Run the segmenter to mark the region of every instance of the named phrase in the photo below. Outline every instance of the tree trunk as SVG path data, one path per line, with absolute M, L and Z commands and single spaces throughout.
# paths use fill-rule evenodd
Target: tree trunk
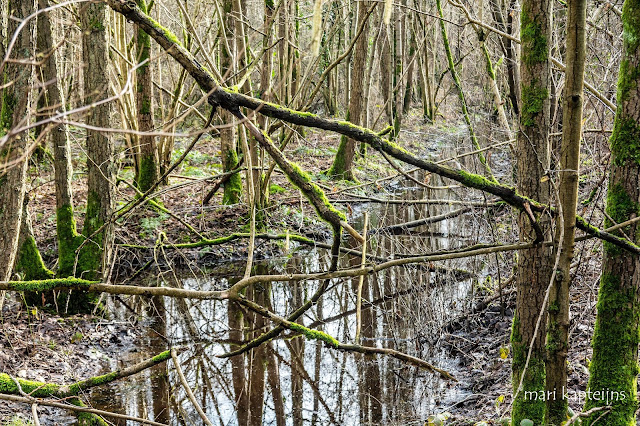
M 612 410 L 603 414 L 599 412 L 588 418 L 586 424 L 600 424 L 609 426 L 636 425 L 635 415 L 638 404 L 637 395 L 638 355 L 640 312 L 640 260 L 635 256 L 608 243 L 604 243 L 604 258 L 597 307 L 596 323 L 593 338 L 593 356 L 590 366 L 589 393 L 585 409 L 611 404 Z M 640 27 L 638 20 L 639 0 L 625 0 L 622 17 L 624 31 L 623 36 L 624 45 L 618 80 L 617 107 L 613 133 L 610 140 L 611 154 L 611 165 L 606 210 L 608 217 L 604 222 L 609 226 L 637 217 L 640 213 L 640 156 L 640 94 L 637 89 L 640 84 Z M 638 225 L 634 224 L 619 230 L 639 242 Z M 595 397 L 592 392 L 603 390 L 619 393 L 608 400 Z
M 220 43 L 220 69 L 224 78 L 227 79 L 234 74 L 234 68 L 233 59 L 237 54 L 234 33 L 233 4 L 233 0 L 225 0 L 223 4 L 223 9 L 225 18 L 223 23 L 224 27 L 224 41 Z M 237 146 L 236 142 L 237 138 L 236 128 L 230 124 L 233 122 L 233 116 L 224 110 L 219 113 L 223 120 L 223 126 L 220 131 L 221 156 L 223 168 L 223 172 L 228 172 L 237 168 L 238 164 Z M 222 203 L 226 205 L 235 204 L 239 202 L 242 191 L 242 182 L 241 175 L 236 173 L 224 183 L 223 199 Z
M 136 100 L 138 132 L 151 132 L 154 128 L 153 118 L 152 69 L 150 65 L 150 53 L 151 49 L 150 36 L 141 29 L 137 27 L 136 38 L 136 46 L 138 67 L 136 71 Z M 136 185 L 141 192 L 146 192 L 158 179 L 159 162 L 155 136 L 140 134 L 138 138 L 138 146 L 136 150 L 137 172 L 135 179 Z M 148 13 L 146 0 L 137 0 L 137 4 L 143 13 Z
M 567 354 L 569 347 L 568 337 L 569 327 L 569 289 L 571 281 L 570 267 L 573 257 L 575 242 L 575 231 L 578 196 L 578 183 L 582 121 L 583 88 L 585 57 L 586 0 L 569 0 L 568 5 L 566 74 L 563 101 L 564 118 L 562 143 L 560 153 L 560 169 L 559 202 L 562 207 L 562 225 L 557 226 L 556 239 L 559 243 L 560 255 L 555 279 L 550 291 L 548 311 L 546 381 L 547 395 L 563 395 L 567 387 Z M 563 397 L 548 398 L 546 402 L 546 421 L 550 424 L 560 424 L 566 420 L 568 401 Z
M 90 240 L 85 242 L 79 256 L 79 272 L 86 278 L 99 278 L 103 270 L 103 265 L 110 265 L 112 236 L 112 226 L 108 223 L 114 207 L 115 172 L 114 167 L 114 144 L 108 134 L 88 129 L 86 142 L 88 186 L 87 205 L 83 229 L 83 235 Z M 83 35 L 82 39 L 83 45 L 84 79 L 85 100 L 87 104 L 96 103 L 108 96 L 108 44 L 106 7 L 104 3 L 87 3 L 79 7 Z M 111 128 L 111 108 L 108 102 L 92 107 L 86 119 L 88 125 L 99 128 Z
M 353 68 L 351 76 L 351 82 L 348 113 L 347 114 L 347 120 L 357 125 L 361 125 L 363 112 L 363 99 L 365 75 L 365 67 L 367 59 L 368 43 L 368 25 L 365 24 L 364 29 L 356 42 L 353 60 Z M 355 152 L 356 141 L 342 136 L 338 150 L 332 166 L 329 171 L 329 175 L 348 180 L 354 180 L 353 171 L 352 171 Z M 369 1 L 357 2 L 358 12 L 357 28 L 367 17 L 367 12 L 369 5 Z
M 550 199 L 550 186 L 548 180 L 543 178 L 550 165 L 549 130 L 549 90 L 550 80 L 549 41 L 551 37 L 551 0 L 524 0 L 522 6 L 522 23 L 521 34 L 523 55 L 521 64 L 522 88 L 522 104 L 520 120 L 520 129 L 517 139 L 517 176 L 519 193 L 543 203 L 548 203 Z M 512 381 L 515 398 L 512 413 L 512 425 L 519 425 L 523 419 L 530 419 L 536 424 L 542 424 L 545 407 L 544 400 L 524 396 L 526 392 L 539 392 L 545 390 L 545 329 L 546 313 L 542 312 L 542 322 L 536 334 L 536 324 L 543 307 L 544 296 L 552 274 L 553 257 L 551 248 L 539 246 L 519 253 L 516 284 L 517 288 L 516 309 L 513 322 L 511 340 L 513 357 L 512 368 Z M 528 241 L 534 233 L 527 214 L 521 214 L 519 218 L 520 241 Z M 545 234 L 546 239 L 549 235 L 549 220 L 544 214 L 537 218 Z M 531 356 L 525 371 L 525 364 L 530 350 Z
M 74 215 L 71 181 L 72 177 L 72 167 L 70 157 L 70 144 L 66 125 L 61 123 L 50 126 L 50 137 L 53 148 L 54 164 L 54 174 L 56 194 L 56 225 L 58 245 L 58 264 L 57 277 L 68 277 L 73 275 L 76 258 L 75 251 L 82 241 L 82 237 L 78 236 Z M 43 97 L 46 110 L 41 118 L 51 115 L 52 111 L 64 111 L 65 104 L 58 78 L 57 65 L 53 42 L 52 27 L 49 12 L 38 15 L 38 28 L 37 37 L 39 54 L 45 55 L 39 69 L 41 83 L 48 83 Z M 49 0 L 38 0 L 39 8 L 43 9 L 49 6 Z
M 0 280 L 5 281 L 10 279 L 18 247 L 18 241 L 22 219 L 28 151 L 28 134 L 23 132 L 10 137 L 0 153 L 0 254 Z M 17 35 L 11 58 L 25 60 L 27 63 L 16 63 L 8 62 L 4 64 L 4 84 L 11 83 L 2 88 L 2 108 L 0 112 L 0 134 L 6 134 L 28 123 L 28 102 L 32 71 L 30 54 L 34 51 L 33 28 L 33 19 Z M 22 19 L 34 13 L 34 2 L 30 0 L 9 0 L 8 5 L 13 17 L 8 23 L 7 32 L 8 37 L 13 37 Z

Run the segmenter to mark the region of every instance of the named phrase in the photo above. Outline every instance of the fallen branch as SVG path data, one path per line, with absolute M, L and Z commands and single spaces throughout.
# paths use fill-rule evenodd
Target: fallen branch
M 240 113 L 240 107 L 256 111 L 266 116 L 298 125 L 332 131 L 369 145 L 378 151 L 387 153 L 396 159 L 460 183 L 465 186 L 483 191 L 497 196 L 510 205 L 521 210 L 525 210 L 525 203 L 529 203 L 532 211 L 556 215 L 556 210 L 521 195 L 513 188 L 490 180 L 482 176 L 435 163 L 418 157 L 369 129 L 355 125 L 349 122 L 322 118 L 314 114 L 294 110 L 238 93 L 230 89 L 221 88 L 210 72 L 198 62 L 192 54 L 184 48 L 172 33 L 139 9 L 133 1 L 121 0 L 105 0 L 110 7 L 136 24 L 147 33 L 193 77 L 204 92 L 209 93 L 209 103 L 224 108 L 243 120 L 250 132 L 255 136 L 259 136 L 259 143 L 271 154 L 281 154 L 273 144 L 263 144 L 268 138 Z M 636 254 L 640 254 L 640 247 L 628 240 L 602 231 L 591 225 L 581 217 L 576 216 L 577 227 L 587 233 Z M 324 209 L 317 201 L 327 200 L 318 193 L 314 205 L 324 219 L 335 225 L 336 216 L 331 208 Z M 307 196 L 315 192 L 314 186 L 309 187 L 304 176 L 291 175 L 283 170 L 291 178 L 300 178 L 307 190 Z M 273 158 L 282 169 L 282 159 Z
M 368 354 L 384 354 L 398 359 L 431 372 L 439 374 L 444 379 L 457 382 L 456 378 L 448 372 L 433 365 L 419 358 L 388 348 L 380 348 L 349 344 L 342 343 L 328 334 L 318 330 L 310 329 L 294 322 L 289 321 L 270 311 L 266 308 L 256 303 L 241 297 L 238 302 L 257 313 L 275 322 L 285 328 L 299 333 L 310 339 L 324 341 L 327 346 L 338 350 Z
M 70 410 L 82 413 L 88 413 L 106 417 L 110 417 L 120 419 L 138 422 L 139 423 L 157 426 L 168 426 L 166 424 L 131 416 L 127 415 L 109 412 L 101 410 L 61 403 L 59 402 L 33 398 L 4 394 L 0 393 L 0 400 L 4 400 L 13 402 L 29 404 L 36 404 Z
M 9 394 L 16 395 L 21 394 L 21 390 L 30 397 L 37 397 L 41 398 L 48 397 L 66 398 L 72 396 L 76 396 L 81 392 L 90 388 L 109 383 L 138 373 L 144 370 L 167 360 L 170 356 L 170 351 L 165 351 L 151 358 L 126 368 L 117 370 L 101 376 L 97 376 L 68 385 L 60 385 L 52 383 L 37 382 L 9 376 L 8 374 L 0 373 L 0 394 Z

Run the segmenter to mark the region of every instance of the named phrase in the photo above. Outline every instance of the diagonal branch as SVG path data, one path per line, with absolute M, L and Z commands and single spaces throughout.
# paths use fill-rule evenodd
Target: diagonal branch
M 200 64 L 191 53 L 186 50 L 172 33 L 140 10 L 132 0 L 104 0 L 111 8 L 139 26 L 160 44 L 196 81 L 204 92 L 211 93 L 208 100 L 212 105 L 221 107 L 232 112 L 237 111 L 242 107 L 256 111 L 267 116 L 298 125 L 332 131 L 369 145 L 378 151 L 387 153 L 396 159 L 460 183 L 468 187 L 480 190 L 497 196 L 510 205 L 520 210 L 525 210 L 525 203 L 529 203 L 532 211 L 540 213 L 548 212 L 555 216 L 556 210 L 521 195 L 512 187 L 491 181 L 481 176 L 435 163 L 418 157 L 397 145 L 387 140 L 372 130 L 344 121 L 322 118 L 314 114 L 301 112 L 241 94 L 233 90 L 221 88 L 207 69 Z M 580 216 L 576 216 L 576 226 L 587 233 L 636 254 L 640 254 L 640 247 L 628 240 L 603 231 L 591 225 Z

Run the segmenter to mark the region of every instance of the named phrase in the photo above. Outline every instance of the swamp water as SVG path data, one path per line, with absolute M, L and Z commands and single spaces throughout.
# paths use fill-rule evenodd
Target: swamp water
M 143 319 L 136 327 L 144 327 L 144 334 L 134 345 L 136 349 L 122 354 L 118 364 L 112 363 L 105 371 L 129 365 L 151 357 L 172 345 L 187 347 L 179 356 L 181 367 L 198 402 L 214 425 L 251 424 L 253 416 L 262 417 L 263 425 L 423 425 L 429 415 L 445 411 L 469 394 L 460 386 L 388 356 L 367 356 L 334 350 L 321 342 L 293 336 L 288 331 L 245 355 L 228 358 L 217 357 L 236 348 L 231 342 L 251 340 L 271 328 L 273 324 L 224 301 L 193 301 L 167 298 L 139 301 L 145 305 Z M 477 257 L 388 269 L 366 277 L 363 290 L 363 305 L 362 345 L 395 349 L 423 359 L 455 375 L 458 362 L 439 345 L 446 323 L 469 308 L 473 283 L 470 276 L 481 277 L 487 273 L 486 258 Z M 431 175 L 428 189 L 402 177 L 385 184 L 386 194 L 376 196 L 403 201 L 395 203 L 351 203 L 355 212 L 348 220 L 358 230 L 362 229 L 364 208 L 369 212 L 370 228 L 380 230 L 369 235 L 369 254 L 387 259 L 407 254 L 422 254 L 492 241 L 486 219 L 480 214 L 466 214 L 398 232 L 380 229 L 387 226 L 435 216 L 464 207 L 467 200 L 484 201 L 476 194 L 456 188 L 441 189 L 446 183 Z M 181 386 L 172 362 L 168 361 L 131 378 L 93 391 L 90 400 L 94 407 L 173 424 L 204 424 Z M 355 302 L 358 282 L 358 278 L 333 280 L 321 300 L 301 317 L 303 325 L 324 331 L 344 343 L 353 343 L 356 325 Z M 227 288 L 243 276 L 245 262 L 237 261 L 194 273 L 166 274 L 143 285 L 167 285 L 199 290 L 218 290 Z M 247 296 L 285 317 L 314 294 L 320 283 L 316 281 L 275 283 L 252 287 Z M 328 269 L 328 251 L 292 244 L 286 256 L 255 263 L 253 274 L 318 272 Z M 342 254 L 340 267 L 358 266 L 360 258 Z M 414 203 L 426 199 L 455 200 L 453 205 Z M 117 305 L 118 314 L 125 318 L 132 313 Z M 360 245 L 347 241 L 342 245 L 360 250 Z M 425 174 L 415 173 L 413 177 L 425 183 Z

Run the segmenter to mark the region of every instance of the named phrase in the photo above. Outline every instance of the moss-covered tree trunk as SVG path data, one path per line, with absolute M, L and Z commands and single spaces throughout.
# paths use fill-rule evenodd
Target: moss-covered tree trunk
M 602 273 L 598 298 L 596 322 L 592 344 L 593 348 L 593 357 L 589 367 L 590 375 L 585 409 L 611 404 L 612 410 L 601 417 L 601 413 L 596 413 L 587 420 L 586 424 L 592 424 L 598 419 L 597 424 L 611 426 L 636 425 L 637 395 L 638 355 L 640 315 L 640 267 L 638 257 L 605 242 Z M 610 140 L 611 154 L 611 167 L 606 208 L 608 226 L 624 222 L 639 215 L 640 185 L 640 0 L 626 0 L 623 7 L 623 51 L 618 80 L 617 109 L 612 136 Z M 636 223 L 618 231 L 638 241 L 640 228 Z M 594 393 L 603 391 L 609 391 L 610 399 Z
M 33 19 L 17 34 L 11 55 L 12 59 L 21 60 L 25 63 L 9 62 L 4 63 L 2 98 L 2 107 L 0 111 L 0 136 L 10 135 L 7 142 L 0 152 L 0 254 L 0 280 L 5 281 L 10 278 L 18 249 L 18 243 L 22 219 L 27 161 L 28 136 L 26 132 L 11 134 L 20 127 L 28 123 L 28 97 L 32 76 L 32 54 L 34 50 L 33 29 Z M 13 18 L 8 20 L 7 37 L 13 37 L 22 19 L 34 12 L 34 0 L 9 0 L 8 6 Z
M 136 100 L 138 131 L 143 132 L 151 132 L 154 128 L 152 102 L 152 68 L 150 62 L 151 43 L 150 36 L 141 29 L 137 27 L 136 38 L 136 46 L 138 67 L 136 71 Z M 138 146 L 136 152 L 136 164 L 137 162 L 135 181 L 141 192 L 145 192 L 158 180 L 159 162 L 155 136 L 140 134 L 138 138 Z M 144 13 L 148 13 L 146 0 L 137 0 L 138 6 Z
M 53 150 L 54 162 L 54 174 L 56 197 L 56 225 L 58 245 L 58 265 L 57 276 L 65 278 L 73 275 L 76 258 L 75 251 L 84 239 L 78 235 L 74 217 L 74 213 L 71 182 L 72 176 L 72 167 L 70 157 L 70 144 L 66 125 L 62 123 L 56 123 L 49 128 L 49 136 Z M 66 108 L 58 78 L 57 65 L 57 56 L 54 50 L 52 27 L 49 13 L 43 13 L 38 16 L 37 30 L 37 43 L 38 53 L 43 57 L 39 69 L 40 80 L 47 83 L 44 94 L 45 114 L 49 114 L 53 111 L 62 111 Z M 49 0 L 38 0 L 39 9 L 43 9 L 49 6 Z
M 550 199 L 550 184 L 544 177 L 550 165 L 549 122 L 549 91 L 550 79 L 549 42 L 551 38 L 551 0 L 524 0 L 522 4 L 521 21 L 522 58 L 520 70 L 522 79 L 520 127 L 517 138 L 517 169 L 518 189 L 521 194 L 547 204 Z M 538 246 L 518 253 L 516 284 L 517 288 L 516 309 L 513 322 L 511 339 L 513 360 L 512 365 L 512 380 L 514 396 L 511 424 L 519 426 L 522 419 L 530 419 L 537 425 L 543 422 L 545 407 L 544 399 L 530 396 L 545 389 L 545 329 L 546 313 L 543 312 L 541 325 L 535 335 L 536 322 L 543 308 L 544 296 L 552 275 L 553 256 L 550 247 Z M 526 214 L 519 214 L 520 241 L 528 241 L 532 239 L 534 232 Z M 547 238 L 549 235 L 549 222 L 547 217 L 541 215 L 537 218 Z M 530 348 L 531 356 L 525 371 L 525 365 Z
M 45 265 L 38 249 L 34 235 L 30 214 L 28 206 L 29 202 L 27 194 L 24 196 L 23 207 L 18 245 L 18 252 L 16 256 L 15 271 L 21 274 L 24 281 L 34 280 L 52 279 L 54 275 Z M 31 300 L 27 300 L 28 303 L 37 302 L 38 298 L 31 298 Z
M 80 252 L 78 270 L 84 278 L 99 278 L 103 270 L 103 265 L 110 265 L 112 234 L 110 225 L 102 226 L 107 224 L 113 211 L 115 182 L 114 163 L 114 145 L 108 134 L 93 130 L 87 130 L 86 148 L 87 156 L 87 185 L 88 189 L 86 214 L 82 233 L 88 240 Z M 80 8 L 82 30 L 85 102 L 96 103 L 108 96 L 108 53 L 107 16 L 105 3 L 89 3 Z M 107 102 L 93 107 L 86 119 L 87 124 L 100 128 L 111 128 L 111 108 Z
M 355 44 L 353 59 L 353 67 L 351 77 L 351 82 L 349 104 L 347 116 L 347 120 L 358 125 L 362 124 L 364 97 L 363 99 L 365 75 L 365 67 L 367 59 L 368 45 L 368 24 L 364 28 Z M 356 141 L 343 136 L 342 138 L 332 166 L 328 175 L 343 179 L 354 180 L 352 168 L 355 154 Z M 369 6 L 369 2 L 364 1 L 357 3 L 358 11 L 357 15 L 358 17 L 357 28 L 368 18 L 367 10 Z
M 228 78 L 234 74 L 233 59 L 236 53 L 234 31 L 234 21 L 232 13 L 233 9 L 233 0 L 225 0 L 223 3 L 223 9 L 225 18 L 224 23 L 224 42 L 220 43 L 220 69 L 223 77 Z M 224 122 L 224 126 L 220 130 L 221 157 L 224 172 L 228 172 L 238 167 L 237 142 L 237 133 L 235 127 L 231 125 L 233 118 L 232 114 L 221 110 L 220 115 Z M 240 173 L 237 173 L 232 176 L 224 183 L 223 204 L 238 204 L 242 191 L 242 181 Z M 229 81 L 225 82 L 228 86 Z
M 576 218 L 578 195 L 578 183 L 582 122 L 583 88 L 585 57 L 586 0 L 569 0 L 568 5 L 567 39 L 565 85 L 563 97 L 563 132 L 560 153 L 560 167 L 559 202 L 562 208 L 562 216 L 557 219 L 563 221 L 557 227 L 559 258 L 555 279 L 550 290 L 548 314 L 546 380 L 547 395 L 556 395 L 556 398 L 546 398 L 546 420 L 548 424 L 558 425 L 566 420 L 568 402 L 564 396 L 567 388 L 567 356 L 569 348 L 569 289 L 571 281 L 571 263 L 574 255 Z

